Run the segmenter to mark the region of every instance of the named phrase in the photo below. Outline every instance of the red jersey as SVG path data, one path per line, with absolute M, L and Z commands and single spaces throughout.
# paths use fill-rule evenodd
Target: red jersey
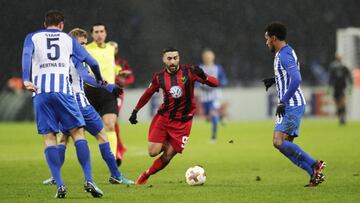
M 219 84 L 218 80 L 214 77 L 207 75 L 207 80 L 205 81 L 203 80 L 194 73 L 194 66 L 186 66 L 180 65 L 179 70 L 175 73 L 171 73 L 167 72 L 166 68 L 159 72 L 154 75 L 151 84 L 141 97 L 136 105 L 135 110 L 139 111 L 150 99 L 153 94 L 161 89 L 163 94 L 163 102 L 159 109 L 157 113 L 170 119 L 185 121 L 192 118 L 196 110 L 196 106 L 194 100 L 194 86 L 196 81 L 214 87 L 218 86 Z

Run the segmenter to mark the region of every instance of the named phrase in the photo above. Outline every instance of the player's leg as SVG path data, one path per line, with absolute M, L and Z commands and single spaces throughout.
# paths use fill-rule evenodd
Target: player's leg
M 60 138 L 59 144 L 57 145 L 58 153 L 59 153 L 60 167 L 61 168 L 64 162 L 65 158 L 66 147 L 69 139 L 69 133 L 63 133 Z M 43 184 L 46 185 L 56 185 L 56 181 L 53 176 L 43 181 Z
M 117 115 L 113 113 L 107 113 L 102 116 L 102 118 L 104 125 L 105 130 L 109 141 L 111 150 L 114 156 L 116 155 L 117 147 L 117 138 L 115 130 L 115 124 L 117 120 Z
M 149 149 L 149 155 L 151 156 L 155 156 L 156 152 L 160 151 L 158 154 L 162 152 L 161 156 L 156 159 L 148 170 L 142 173 L 136 182 L 137 185 L 145 184 L 150 176 L 165 168 L 171 160 L 177 153 L 174 148 L 173 148 L 169 142 L 165 142 L 167 143 L 161 144 L 161 148 L 158 147 L 160 147 L 160 143 L 156 143 L 155 145 L 149 143 L 149 145 L 156 146 L 156 151 L 154 148 L 152 152 L 151 153 Z
M 73 138 L 76 150 L 78 160 L 83 170 L 84 175 L 86 181 L 93 182 L 92 175 L 92 170 L 91 165 L 90 154 L 88 144 L 86 139 L 85 138 L 84 133 L 84 129 L 82 128 L 74 128 L 70 130 L 71 137 Z
M 53 133 L 43 134 L 43 139 L 45 146 L 45 156 L 52 175 L 54 178 L 56 182 L 57 187 L 63 186 L 64 184 L 63 180 L 62 180 L 60 172 L 61 166 L 58 149 L 57 146 L 57 139 L 55 134 Z
M 309 174 L 311 178 L 310 182 L 314 182 L 316 185 L 323 181 L 322 169 L 325 165 L 325 162 L 317 161 L 310 156 L 297 145 L 292 142 L 294 137 L 298 136 L 299 132 L 299 128 L 302 116 L 305 111 L 305 106 L 297 106 L 295 107 L 287 107 L 285 116 L 277 120 L 273 137 L 273 145 L 290 160 L 296 165 L 305 170 Z
M 98 142 L 101 155 L 103 159 L 107 165 L 111 175 L 110 174 L 109 182 L 113 184 L 133 184 L 134 182 L 129 180 L 121 174 L 117 166 L 114 155 L 111 151 L 107 136 L 105 131 L 103 125 L 102 121 L 99 115 L 96 111 L 91 105 L 84 106 L 79 106 L 81 112 L 84 118 L 85 122 L 85 130 L 95 137 Z
M 56 110 L 53 105 L 57 101 L 55 96 L 51 94 L 41 94 L 37 95 L 33 98 L 37 128 L 39 134 L 43 135 L 43 139 L 45 146 L 44 152 L 48 166 L 50 170 L 52 175 L 56 181 L 57 188 L 57 192 L 55 196 L 57 198 L 65 198 L 66 194 L 66 189 L 63 181 L 61 177 L 60 169 L 61 169 L 58 150 L 57 145 L 57 140 L 56 135 L 59 131 L 59 129 L 57 117 Z
M 217 138 L 218 126 L 220 120 L 219 113 L 219 109 L 220 103 L 218 101 L 214 101 L 212 102 L 211 103 L 210 118 L 212 126 L 212 134 L 211 139 L 214 143 L 215 142 Z
M 100 153 L 101 153 L 103 159 L 106 163 L 111 174 L 110 179 L 109 177 L 109 182 L 113 184 L 134 184 L 134 181 L 128 180 L 119 170 L 116 162 L 115 157 L 112 153 L 110 147 L 110 145 L 107 138 L 106 133 L 104 129 L 102 129 L 96 136 L 96 138 L 99 144 Z
M 316 161 L 303 151 L 300 147 L 293 143 L 291 139 L 289 139 L 290 136 L 282 132 L 276 131 L 275 130 L 273 137 L 273 144 L 275 148 L 276 148 L 297 166 L 303 169 L 311 176 L 312 176 L 314 171 L 312 167 L 316 162 Z
M 60 121 L 59 122 L 62 127 L 64 132 L 69 131 L 72 138 L 73 138 L 77 154 L 78 160 L 83 170 L 84 175 L 85 179 L 84 187 L 85 191 L 90 193 L 94 197 L 102 197 L 103 193 L 93 182 L 89 148 L 88 145 L 87 140 L 85 139 L 83 126 L 85 126 L 85 122 L 81 112 L 80 111 L 78 105 L 73 96 L 69 95 L 58 94 L 58 101 L 60 101 L 62 105 L 58 105 L 57 108 L 59 112 L 60 116 L 59 117 Z
M 344 125 L 346 122 L 346 100 L 344 92 L 339 99 L 339 114 L 340 124 Z
M 148 152 L 150 157 L 154 157 L 160 154 L 161 152 L 166 150 L 166 149 L 169 145 L 166 139 L 168 136 L 166 123 L 169 122 L 166 118 L 157 114 L 156 114 L 153 119 L 149 128 L 149 132 L 148 139 L 149 142 L 148 147 Z M 146 171 L 141 174 L 136 182 L 136 184 L 145 184 L 150 175 L 149 170 L 154 171 L 156 169 L 160 170 L 166 166 L 161 160 L 157 159 L 158 160 L 155 160 L 151 167 Z
M 120 125 L 117 121 L 115 124 L 115 130 L 117 138 L 117 150 L 115 155 L 116 159 L 117 165 L 120 166 L 124 157 L 124 153 L 126 152 L 126 148 L 121 139 L 120 129 Z M 121 94 L 117 99 L 117 104 L 118 116 L 120 113 L 121 109 L 123 105 L 124 94 Z

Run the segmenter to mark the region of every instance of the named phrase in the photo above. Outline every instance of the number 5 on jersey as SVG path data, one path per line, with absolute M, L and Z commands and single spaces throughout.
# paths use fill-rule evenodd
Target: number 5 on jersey
M 49 51 L 47 54 L 48 59 L 53 61 L 59 59 L 60 55 L 60 49 L 59 45 L 55 42 L 58 42 L 59 38 L 47 38 L 47 48 Z M 52 56 L 52 52 L 54 52 L 51 50 L 54 50 L 55 56 Z

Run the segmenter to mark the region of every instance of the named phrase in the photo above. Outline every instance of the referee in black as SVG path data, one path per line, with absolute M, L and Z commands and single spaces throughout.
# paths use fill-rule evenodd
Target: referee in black
M 352 83 L 353 83 L 351 74 L 348 68 L 343 64 L 341 60 L 341 56 L 337 53 L 335 56 L 335 61 L 334 61 L 330 64 L 329 85 L 332 90 L 333 94 L 334 101 L 336 106 L 336 113 L 338 117 L 340 126 L 341 125 L 345 125 L 346 123 L 346 88 L 349 86 L 350 93 L 352 89 Z

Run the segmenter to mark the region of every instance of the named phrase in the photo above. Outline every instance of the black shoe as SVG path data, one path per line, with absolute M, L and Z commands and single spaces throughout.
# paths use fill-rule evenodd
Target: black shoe
M 91 193 L 91 195 L 95 198 L 100 198 L 104 195 L 103 194 L 102 190 L 95 185 L 96 184 L 89 181 L 85 181 L 84 186 L 84 190 L 89 193 Z
M 60 185 L 57 189 L 57 191 L 55 197 L 56 198 L 65 198 L 66 196 L 67 191 L 65 186 L 63 184 L 61 187 Z

